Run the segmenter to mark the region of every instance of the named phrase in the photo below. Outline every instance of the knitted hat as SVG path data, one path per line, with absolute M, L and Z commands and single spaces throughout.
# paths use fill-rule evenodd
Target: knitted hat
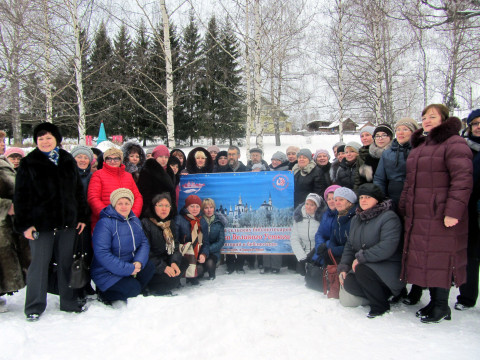
M 390 125 L 386 124 L 379 124 L 375 129 L 373 134 L 374 138 L 375 136 L 378 132 L 383 132 L 387 134 L 392 140 L 393 136 L 393 132 L 394 133 Z
M 374 135 L 375 127 L 368 125 L 364 127 L 360 130 L 360 134 L 364 132 L 367 132 L 373 136 Z
M 92 162 L 93 158 L 93 154 L 92 150 L 88 147 L 84 145 L 78 145 L 71 150 L 71 154 L 74 158 L 79 155 L 81 154 L 86 155 L 89 159 L 90 163 Z
M 202 202 L 200 198 L 196 195 L 190 195 L 186 198 L 185 203 L 185 208 L 193 204 L 196 204 L 200 206 L 202 205 Z
M 286 155 L 282 152 L 281 151 L 277 151 L 272 155 L 271 160 L 277 160 L 281 162 L 282 163 L 286 161 L 287 161 L 287 159 Z
M 339 145 L 337 148 L 337 154 L 340 152 L 345 152 L 345 150 L 346 144 L 341 144 L 343 145 Z
M 207 150 L 209 152 L 215 151 L 218 155 L 218 151 L 219 153 L 220 151 L 219 147 L 215 145 L 212 145 L 208 147 Z
M 122 162 L 123 160 L 123 152 L 119 149 L 115 147 L 111 147 L 104 152 L 103 157 L 105 159 L 108 157 L 119 157 Z
M 257 153 L 261 153 L 259 154 L 263 155 L 263 151 L 259 148 L 253 148 L 248 152 L 252 153 L 256 152 Z
M 165 156 L 169 157 L 170 155 L 170 153 L 168 149 L 165 145 L 159 145 L 153 150 L 152 155 L 152 157 L 155 159 L 161 156 Z
M 318 207 L 319 207 L 322 201 L 323 201 L 319 195 L 315 193 L 309 193 L 306 198 L 306 201 L 309 200 L 313 201 L 316 205 Z
M 324 199 L 327 200 L 328 196 L 329 193 L 334 192 L 336 192 L 334 191 L 342 186 L 336 185 L 332 185 L 330 186 L 325 190 L 324 195 Z
M 7 149 L 4 154 L 5 158 L 7 158 L 12 155 L 15 154 L 19 155 L 23 158 L 25 155 L 23 149 L 16 147 L 11 147 Z
M 469 124 L 475 119 L 479 117 L 480 117 L 480 109 L 475 109 L 477 110 L 473 110 L 469 115 L 467 119 L 467 125 L 471 125 Z
M 306 157 L 310 160 L 312 159 L 312 154 L 310 150 L 305 148 L 298 150 L 297 157 L 298 157 L 302 155 Z
M 298 153 L 300 149 L 298 148 L 300 147 L 294 146 L 290 146 L 288 147 L 287 147 L 286 151 L 287 155 L 289 152 L 293 152 Z
M 357 153 L 359 153 L 359 148 L 360 150 L 361 146 L 358 142 L 352 141 L 348 143 L 345 146 L 345 148 L 349 147 L 353 149 Z M 337 151 L 338 153 L 338 148 Z
M 57 146 L 61 144 L 62 138 L 62 136 L 57 126 L 51 123 L 47 122 L 43 122 L 36 126 L 33 133 L 34 142 L 37 143 L 37 140 L 39 132 L 44 131 L 51 133 L 55 138 L 57 143 Z
M 382 202 L 385 198 L 385 196 L 382 190 L 376 185 L 372 183 L 365 183 L 360 186 L 359 186 L 357 190 L 357 194 L 360 198 L 361 195 L 366 195 L 375 198 L 378 202 Z
M 221 157 L 223 156 L 228 158 L 228 152 L 226 151 L 221 151 L 217 153 L 217 155 L 216 160 Z
M 115 207 L 117 202 L 122 198 L 126 198 L 130 201 L 133 206 L 134 202 L 134 195 L 131 190 L 130 190 L 126 188 L 120 188 L 113 191 L 110 196 L 110 202 L 113 207 Z
M 324 149 L 318 149 L 318 151 L 317 149 L 313 158 L 313 159 L 316 163 L 316 160 L 319 154 L 325 154 L 327 157 L 329 161 L 330 159 L 330 155 L 328 151 Z
M 340 187 L 334 191 L 334 198 L 339 197 L 345 198 L 348 201 L 353 204 L 357 202 L 357 197 L 355 193 L 350 189 L 345 187 Z
M 413 132 L 418 129 L 419 129 L 419 125 L 418 124 L 414 119 L 410 118 L 402 118 L 396 122 L 394 126 L 395 130 L 400 126 L 405 126 L 410 130 Z

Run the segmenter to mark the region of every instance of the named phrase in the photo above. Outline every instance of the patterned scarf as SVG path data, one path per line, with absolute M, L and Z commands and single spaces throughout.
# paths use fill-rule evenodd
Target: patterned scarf
M 186 278 L 193 278 L 197 276 L 197 272 L 196 265 L 199 254 L 200 249 L 202 245 L 203 237 L 200 224 L 200 219 L 190 214 L 187 214 L 183 216 L 190 223 L 191 227 L 191 242 L 188 242 L 182 245 L 180 249 L 183 257 L 184 256 L 189 264 L 185 274 Z
M 58 165 L 59 155 L 59 148 L 57 147 L 55 147 L 52 151 L 48 152 L 43 152 L 49 159 L 51 161 L 56 165 Z
M 159 227 L 163 230 L 163 234 L 166 244 L 166 248 L 168 256 L 169 255 L 173 254 L 175 247 L 173 234 L 170 228 L 170 221 L 163 222 L 161 221 L 157 221 L 157 220 L 153 218 L 149 218 L 152 223 Z

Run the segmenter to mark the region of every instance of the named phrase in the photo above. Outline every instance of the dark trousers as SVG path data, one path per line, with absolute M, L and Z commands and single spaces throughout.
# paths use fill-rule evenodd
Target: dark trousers
M 136 274 L 136 277 L 130 276 L 125 277 L 120 280 L 112 286 L 105 291 L 99 293 L 104 300 L 110 301 L 123 300 L 127 300 L 128 298 L 135 297 L 141 293 L 153 276 L 155 271 L 155 267 L 151 261 L 148 261 L 146 265 L 142 269 L 139 273 Z
M 344 289 L 349 293 L 356 296 L 367 298 L 372 311 L 381 313 L 390 310 L 388 299 L 392 293 L 390 290 L 373 270 L 367 266 L 362 264 L 358 264 L 355 269 L 355 273 L 349 273 L 346 277 L 344 283 Z
M 282 255 L 263 255 L 263 266 L 266 270 L 267 268 L 272 269 L 280 270 L 282 265 Z
M 27 287 L 25 305 L 25 314 L 29 314 L 36 313 L 40 314 L 45 311 L 47 303 L 47 296 L 49 265 L 53 255 L 57 263 L 57 275 L 58 287 L 60 298 L 60 310 L 67 311 L 78 311 L 80 307 L 77 297 L 77 291 L 73 289 L 69 288 L 70 274 L 73 257 L 75 234 L 75 229 L 65 229 L 60 231 L 40 232 L 38 239 L 29 241 L 32 258 L 27 275 Z
M 210 277 L 215 277 L 216 269 L 216 265 L 218 260 L 216 256 L 214 255 L 210 255 L 207 259 L 204 264 L 197 263 L 197 267 L 198 277 L 202 278 L 207 271 Z
M 226 254 L 226 261 L 227 271 L 232 272 L 236 270 L 238 271 L 243 269 L 244 264 L 247 257 L 246 255 L 232 255 L 228 254 L 227 256 Z
M 469 257 L 467 260 L 467 269 L 466 267 L 467 275 L 467 279 L 466 283 L 462 284 L 459 289 L 460 293 L 457 297 L 457 301 L 461 304 L 466 306 L 471 307 L 475 306 L 478 296 L 479 292 L 479 259 L 476 257 Z

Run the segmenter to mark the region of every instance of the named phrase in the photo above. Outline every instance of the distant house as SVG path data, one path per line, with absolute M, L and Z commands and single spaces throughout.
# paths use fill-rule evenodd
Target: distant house
M 358 123 L 357 128 L 358 131 L 360 132 L 364 127 L 369 126 L 375 127 L 377 126 L 373 123 L 369 121 L 364 122 Z
M 280 133 L 291 133 L 293 128 L 292 122 L 288 121 L 288 116 L 282 109 L 278 109 L 270 102 L 266 99 L 262 97 L 261 102 L 261 119 L 264 125 L 264 134 L 275 134 L 274 120 L 274 116 L 277 111 L 278 114 L 279 124 L 279 129 Z M 252 124 L 252 132 L 254 129 L 256 125 Z
M 338 133 L 340 124 L 339 119 L 333 122 L 317 120 L 315 120 L 308 123 L 307 126 L 308 131 L 320 132 L 323 133 L 334 134 Z M 354 121 L 349 118 L 343 121 L 343 132 L 355 132 L 357 129 L 357 125 Z

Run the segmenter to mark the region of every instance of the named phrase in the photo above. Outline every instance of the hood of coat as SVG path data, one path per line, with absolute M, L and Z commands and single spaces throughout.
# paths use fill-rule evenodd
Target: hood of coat
M 372 143 L 369 148 L 369 153 L 372 157 L 376 159 L 380 159 L 382 155 L 382 154 L 385 150 L 390 148 L 392 144 L 392 141 L 385 146 L 386 147 L 381 148 L 375 145 L 375 143 Z
M 294 220 L 295 222 L 299 222 L 308 217 L 305 210 L 305 203 L 303 203 L 298 206 L 297 207 L 294 212 Z M 322 216 L 327 207 L 324 201 L 317 209 L 315 213 L 314 218 L 316 221 L 320 222 Z
M 124 158 L 123 162 L 126 166 L 127 165 L 129 164 L 135 166 L 139 169 L 141 169 L 145 163 L 146 159 L 145 151 L 143 149 L 137 142 L 133 141 L 129 141 L 123 145 L 121 149 L 123 153 Z M 132 149 L 136 149 L 136 152 L 140 153 L 140 160 L 138 164 L 134 165 L 129 163 L 128 158 L 128 156 Z
M 426 141 L 426 144 L 438 144 L 442 143 L 451 137 L 455 135 L 459 135 L 462 125 L 460 120 L 456 117 L 450 117 L 445 121 L 438 126 L 434 128 L 425 136 L 423 129 L 416 130 L 412 135 L 411 142 L 413 148 L 417 147 Z
M 100 219 L 104 218 L 105 217 L 111 218 L 120 221 L 125 222 L 126 220 L 123 216 L 118 213 L 111 204 L 110 205 L 103 209 L 100 213 Z M 132 210 L 130 213 L 128 216 L 128 220 L 132 219 L 135 216 Z
M 179 172 L 186 168 L 186 161 L 187 157 L 185 153 L 181 149 L 177 148 L 171 150 L 170 154 L 172 154 L 177 151 L 183 154 L 184 162 L 183 160 L 183 165 L 180 165 L 179 170 Z
M 197 147 L 190 151 L 186 160 L 186 168 L 189 174 L 202 173 L 211 173 L 213 169 L 214 163 L 212 158 L 210 154 L 205 148 L 201 147 Z M 204 153 L 206 157 L 205 167 L 201 168 L 202 169 L 197 168 L 195 158 L 195 154 L 199 151 L 200 151 Z

